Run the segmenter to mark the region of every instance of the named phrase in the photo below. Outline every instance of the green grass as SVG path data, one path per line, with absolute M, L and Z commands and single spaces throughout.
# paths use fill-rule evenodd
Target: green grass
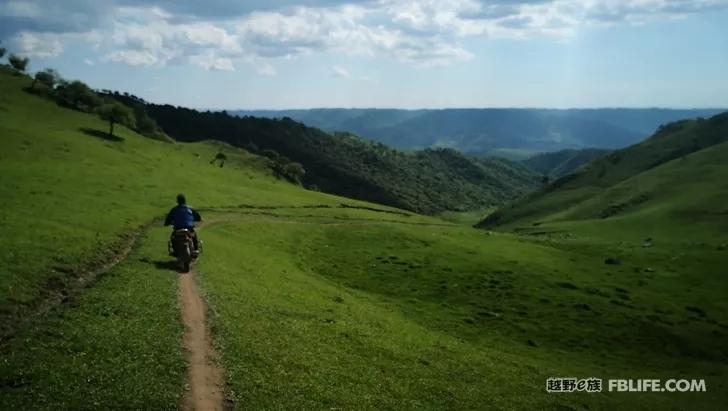
M 539 153 L 522 161 L 522 163 L 540 174 L 549 176 L 552 179 L 562 177 L 577 170 L 579 167 L 609 153 L 608 149 L 587 148 L 583 149 L 569 149 L 553 152 Z
M 728 240 L 728 192 L 728 172 L 723 163 L 728 153 L 728 141 L 699 151 L 639 174 L 607 189 L 595 196 L 570 208 L 557 218 L 561 220 L 600 219 L 608 209 L 614 209 L 614 216 L 623 221 L 631 222 L 631 229 L 621 222 L 619 230 L 623 232 L 642 230 L 650 235 L 659 236 L 667 240 L 703 239 L 712 242 Z M 672 234 L 679 230 L 679 236 Z
M 107 130 L 107 125 L 94 116 L 59 108 L 53 103 L 20 91 L 20 85 L 31 83 L 29 78 L 3 76 L 0 85 L 0 133 L 3 149 L 0 155 L 0 208 L 7 211 L 0 220 L 0 246 L 4 251 L 0 256 L 0 312 L 16 310 L 20 306 L 34 304 L 47 284 L 68 281 L 63 273 L 77 269 L 84 262 L 104 259 L 109 248 L 120 241 L 119 236 L 156 217 L 164 215 L 173 204 L 176 192 L 185 192 L 191 204 L 201 206 L 227 206 L 241 204 L 266 205 L 339 204 L 342 199 L 320 193 L 306 191 L 271 177 L 264 159 L 220 143 L 171 144 L 148 139 L 121 127 L 116 127 L 116 134 L 123 141 L 111 141 L 87 134 L 81 130 Z M 224 152 L 229 160 L 220 168 L 209 163 L 218 152 Z
M 0 342 L 0 409 L 177 409 L 185 388 L 175 273 L 169 269 L 166 253 L 167 230 L 154 225 L 127 259 L 84 290 L 73 291 L 81 270 L 109 257 L 128 232 L 166 212 L 175 194 L 182 190 L 213 224 L 199 234 L 207 246 L 198 267 L 200 287 L 210 305 L 213 336 L 226 372 L 226 391 L 237 409 L 699 409 L 715 409 L 728 402 L 726 382 L 728 315 L 724 269 L 728 251 L 720 250 L 723 208 L 708 205 L 722 198 L 721 167 L 714 166 L 725 154 L 721 145 L 650 170 L 638 180 L 625 179 L 602 193 L 605 201 L 622 201 L 635 183 L 650 188 L 651 200 L 605 220 L 588 214 L 597 206 L 553 207 L 566 218 L 518 226 L 526 236 L 468 228 L 477 212 L 433 218 L 304 190 L 272 178 L 263 159 L 218 143 L 170 144 L 147 139 L 119 127 L 120 141 L 109 141 L 78 130 L 105 130 L 105 124 L 92 116 L 66 110 L 19 90 L 29 79 L 4 76 L 0 76 L 0 132 L 4 149 L 0 155 L 1 254 L 0 259 L 0 312 L 7 328 L 56 289 L 71 290 L 71 300 L 20 328 L 13 338 Z M 555 376 L 615 378 L 706 378 L 708 393 L 582 394 L 550 395 L 544 391 L 546 378 Z M 671 184 L 678 178 L 706 180 L 680 201 L 674 191 L 690 186 Z M 222 169 L 208 164 L 222 150 L 229 160 Z M 604 265 L 605 257 L 620 257 L 622 265 Z M 653 237 L 654 247 L 641 247 L 647 236 Z
M 153 228 L 144 239 L 140 249 L 88 290 L 83 290 L 78 298 L 79 278 L 114 256 L 137 228 L 165 214 L 173 204 L 176 193 L 182 191 L 195 206 L 206 207 L 339 205 L 343 202 L 355 206 L 363 203 L 305 190 L 271 177 L 266 160 L 220 143 L 171 144 L 148 139 L 122 127 L 116 127 L 117 140 L 109 140 L 96 131 L 107 129 L 107 125 L 94 116 L 68 110 L 20 90 L 31 82 L 28 78 L 0 73 L 0 134 L 4 148 L 0 154 L 0 232 L 0 319 L 3 325 L 0 408 L 41 409 L 175 409 L 184 388 L 184 365 L 181 352 L 179 313 L 176 301 L 176 275 L 165 266 L 167 229 Z M 31 314 L 46 307 L 56 297 L 68 301 L 38 319 Z M 223 169 L 208 163 L 220 151 L 228 158 Z
M 483 220 L 486 216 L 495 210 L 495 208 L 487 208 L 459 212 L 451 211 L 447 211 L 440 214 L 439 217 L 449 222 L 470 226 L 472 226 Z
M 573 188 L 558 188 L 530 198 L 521 200 L 512 206 L 495 212 L 506 216 L 501 229 L 514 229 L 524 233 L 567 232 L 573 235 L 609 242 L 629 241 L 639 245 L 645 238 L 652 238 L 661 245 L 667 243 L 677 251 L 682 247 L 690 247 L 704 243 L 716 248 L 728 241 L 728 172 L 723 163 L 728 153 L 728 142 L 715 145 L 655 167 L 602 189 L 586 185 Z
M 176 274 L 167 267 L 163 251 L 168 231 L 156 227 L 145 236 L 140 246 L 127 261 L 115 268 L 79 297 L 29 327 L 1 348 L 0 373 L 0 409 L 80 410 L 89 409 L 177 409 L 184 389 L 185 366 L 180 346 L 182 327 L 178 320 L 179 309 L 176 303 Z
M 669 405 L 684 409 L 707 409 L 726 398 L 726 388 L 720 376 L 726 374 L 724 339 L 715 339 L 714 332 L 724 332 L 726 308 L 720 298 L 723 281 L 719 274 L 722 254 L 701 252 L 686 256 L 687 261 L 699 256 L 704 262 L 685 266 L 685 271 L 710 268 L 710 276 L 702 280 L 672 275 L 655 264 L 666 256 L 661 253 L 644 253 L 629 260 L 629 266 L 612 268 L 603 264 L 603 253 L 615 251 L 601 246 L 524 239 L 451 225 L 385 222 L 349 220 L 343 215 L 315 218 L 289 213 L 285 216 L 241 214 L 240 219 L 211 227 L 203 235 L 211 251 L 199 265 L 203 289 L 216 314 L 213 322 L 236 405 L 265 409 L 316 408 L 485 408 L 546 409 L 558 406 L 597 409 L 662 409 Z M 542 391 L 546 377 L 559 375 L 611 377 L 706 378 L 711 394 L 620 394 L 553 396 Z M 633 264 L 653 265 L 658 271 L 645 275 L 635 273 Z M 710 313 L 702 319 L 684 308 L 697 305 Z
M 623 217 L 632 212 L 638 213 L 651 206 L 655 212 L 653 218 L 645 218 L 644 214 L 633 220 L 632 228 L 638 229 L 649 222 L 654 222 L 663 232 L 669 231 L 676 237 L 684 237 L 684 226 L 698 224 L 700 228 L 693 231 L 697 238 L 724 233 L 728 200 L 728 173 L 723 160 L 728 152 L 728 112 L 704 120 L 683 121 L 669 125 L 642 143 L 614 152 L 597 159 L 571 174 L 534 193 L 527 195 L 490 215 L 484 222 L 484 226 L 500 226 L 507 229 L 554 221 L 590 220 L 617 216 Z

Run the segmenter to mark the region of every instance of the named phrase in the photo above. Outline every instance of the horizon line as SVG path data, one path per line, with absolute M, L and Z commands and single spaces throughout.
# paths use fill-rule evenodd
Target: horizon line
M 728 107 L 713 107 L 709 106 L 705 107 L 685 106 L 686 107 L 675 106 L 671 107 L 667 106 L 604 106 L 582 107 L 551 107 L 529 106 L 496 106 L 476 107 L 472 106 L 436 107 L 406 108 L 398 107 L 380 107 L 372 106 L 366 107 L 320 106 L 318 107 L 309 107 L 303 108 L 299 107 L 283 108 L 221 108 L 199 107 L 187 107 L 200 111 L 212 111 L 216 112 L 229 111 L 297 111 L 320 110 L 388 110 L 411 111 L 463 110 L 551 110 L 558 111 L 581 110 L 686 110 L 707 110 L 728 111 Z

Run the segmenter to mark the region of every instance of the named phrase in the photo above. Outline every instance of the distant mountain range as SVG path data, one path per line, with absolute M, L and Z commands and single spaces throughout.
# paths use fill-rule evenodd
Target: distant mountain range
M 493 109 L 443 109 L 411 110 L 389 109 L 334 109 L 280 110 L 245 110 L 229 111 L 231 115 L 276 118 L 287 117 L 327 131 L 345 131 L 401 149 L 418 149 L 434 147 L 448 147 L 473 155 L 494 154 L 521 160 L 537 153 L 567 149 L 592 148 L 613 149 L 625 147 L 637 143 L 652 134 L 660 125 L 687 118 L 709 117 L 723 111 L 719 109 L 664 109 L 660 108 L 638 109 Z

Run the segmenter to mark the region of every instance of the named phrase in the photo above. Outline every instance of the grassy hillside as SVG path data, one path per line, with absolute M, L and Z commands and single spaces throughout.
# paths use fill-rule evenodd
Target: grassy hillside
M 605 226 L 614 225 L 614 230 L 626 233 L 643 232 L 647 236 L 660 237 L 668 241 L 682 242 L 687 240 L 706 241 L 716 246 L 728 241 L 728 184 L 724 161 L 728 152 L 728 141 L 699 151 L 646 171 L 611 187 L 559 214 L 557 219 L 570 220 L 601 219 Z
M 570 149 L 547 153 L 540 153 L 522 161 L 522 163 L 534 171 L 551 178 L 559 178 L 571 173 L 583 165 L 608 153 L 608 150 L 600 149 L 590 149 Z
M 301 179 L 305 185 L 331 193 L 389 205 L 422 213 L 433 214 L 446 210 L 474 209 L 503 203 L 535 187 L 538 177 L 529 169 L 513 162 L 481 162 L 451 150 L 430 150 L 410 152 L 397 151 L 381 144 L 367 141 L 348 133 L 337 133 L 333 135 L 286 118 L 279 120 L 249 117 L 239 118 L 223 112 L 205 113 L 167 105 L 163 106 L 147 104 L 146 109 L 166 133 L 180 141 L 197 141 L 207 139 L 216 139 L 263 154 L 301 163 L 306 172 Z M 134 98 L 121 98 L 131 104 Z
M 717 236 L 691 247 L 663 247 L 656 236 L 654 248 L 642 248 L 632 240 L 619 241 L 596 231 L 578 238 L 528 237 L 482 231 L 460 224 L 306 190 L 272 177 L 268 160 L 220 143 L 166 143 L 146 138 L 119 126 L 117 139 L 100 138 L 107 126 L 94 116 L 69 110 L 21 91 L 28 79 L 0 74 L 0 135 L 5 149 L 0 154 L 3 259 L 0 268 L 3 338 L 0 342 L 0 409 L 179 409 L 186 384 L 176 274 L 166 253 L 167 230 L 156 223 L 140 232 L 133 248 L 116 266 L 96 277 L 93 270 L 118 254 L 129 232 L 165 213 L 177 191 L 184 191 L 209 225 L 199 232 L 206 246 L 195 274 L 209 306 L 212 334 L 223 366 L 227 406 L 236 409 L 447 409 L 680 410 L 715 409 L 728 402 L 728 362 L 725 252 L 714 247 Z M 545 380 L 554 376 L 617 378 L 706 378 L 707 393 L 654 393 L 546 394 Z M 228 159 L 223 168 L 209 163 L 222 150 Z M 604 256 L 620 256 L 623 265 L 604 265 Z M 56 304 L 51 297 L 57 292 L 63 296 Z M 81 289 L 78 279 L 90 276 Z
M 220 258 L 203 260 L 199 268 L 205 293 L 215 312 L 216 343 L 222 348 L 235 403 L 264 408 L 469 409 L 473 408 L 522 409 L 709 409 L 728 394 L 720 378 L 708 377 L 712 395 L 682 395 L 619 394 L 556 396 L 543 393 L 544 380 L 553 375 L 601 376 L 605 378 L 725 375 L 727 356 L 725 348 L 726 306 L 721 297 L 725 281 L 720 272 L 725 253 L 714 250 L 688 250 L 680 262 L 679 272 L 702 274 L 674 276 L 663 270 L 670 252 L 633 252 L 626 267 L 603 266 L 603 257 L 619 251 L 618 244 L 544 242 L 424 221 L 414 225 L 396 217 L 385 223 L 371 213 L 360 219 L 327 211 L 318 215 L 278 209 L 271 215 L 241 215 L 239 220 L 209 228 L 205 237 Z M 654 267 L 658 274 L 635 275 L 635 267 Z M 261 235 L 252 238 L 247 234 L 251 229 Z M 684 307 L 705 312 L 703 317 Z
M 705 120 L 688 120 L 669 124 L 662 128 L 654 135 L 640 144 L 613 152 L 590 163 L 576 172 L 559 179 L 537 192 L 528 195 L 488 216 L 480 225 L 484 227 L 503 225 L 508 227 L 521 226 L 548 221 L 562 221 L 578 219 L 613 219 L 625 213 L 651 209 L 660 215 L 667 227 L 676 228 L 677 220 L 670 224 L 673 217 L 691 214 L 690 210 L 693 206 L 706 208 L 706 212 L 692 213 L 709 226 L 715 221 L 719 220 L 726 201 L 725 176 L 719 156 L 725 149 L 725 143 L 728 139 L 728 112 Z M 645 217 L 640 213 L 640 221 Z
M 193 205 L 271 204 L 334 203 L 341 200 L 326 195 L 303 190 L 276 179 L 269 173 L 268 160 L 221 143 L 171 144 L 145 138 L 122 127 L 117 127 L 116 139 L 109 139 L 105 133 L 109 126 L 94 116 L 60 108 L 54 103 L 31 95 L 21 90 L 31 79 L 0 74 L 0 134 L 4 148 L 0 154 L 0 207 L 6 211 L 0 221 L 0 230 L 5 234 L 0 238 L 2 277 L 0 284 L 0 313 L 12 313 L 27 305 L 31 306 L 47 292 L 67 287 L 73 278 L 93 267 L 93 261 L 102 260 L 116 252 L 130 233 L 154 218 L 160 217 L 172 206 L 177 192 L 184 191 Z M 223 168 L 209 163 L 219 151 L 225 153 L 229 159 Z

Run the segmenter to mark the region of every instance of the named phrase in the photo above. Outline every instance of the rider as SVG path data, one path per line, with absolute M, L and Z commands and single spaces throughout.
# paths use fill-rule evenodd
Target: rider
M 191 207 L 186 204 L 186 197 L 182 194 L 177 194 L 177 205 L 170 210 L 165 220 L 164 226 L 173 225 L 174 230 L 186 229 L 192 232 L 195 254 L 199 251 L 197 234 L 194 229 L 194 222 L 198 222 L 202 221 L 200 214 Z

